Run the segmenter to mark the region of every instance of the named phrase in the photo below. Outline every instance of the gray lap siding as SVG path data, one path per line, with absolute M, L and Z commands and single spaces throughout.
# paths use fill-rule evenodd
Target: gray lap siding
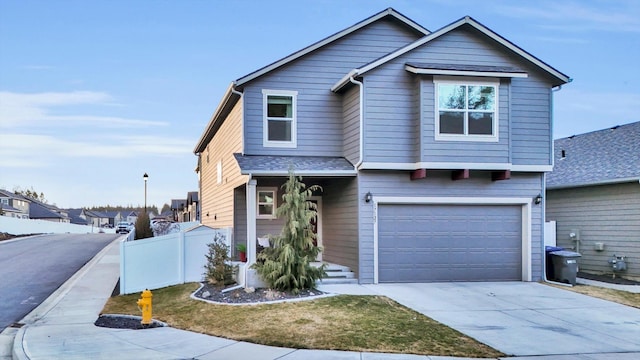
M 365 141 L 364 145 L 365 161 L 395 163 L 419 162 L 511 163 L 518 165 L 551 165 L 551 97 L 550 82 L 535 68 L 516 60 L 513 55 L 489 43 L 474 32 L 459 29 L 409 52 L 364 75 L 365 90 L 364 127 Z M 452 64 L 505 66 L 524 69 L 529 75 L 525 78 L 500 79 L 498 111 L 498 142 L 435 141 L 435 96 L 433 76 L 412 74 L 405 70 L 405 63 L 422 62 Z
M 360 171 L 358 178 L 358 203 L 360 208 L 359 227 L 359 244 L 360 248 L 359 271 L 359 283 L 374 283 L 374 202 L 366 203 L 364 199 L 366 193 L 371 192 L 374 197 L 453 197 L 466 198 L 471 197 L 516 198 L 528 198 L 532 199 L 542 192 L 543 178 L 541 173 L 514 173 L 510 180 L 492 182 L 489 172 L 479 172 L 472 171 L 469 179 L 458 181 L 451 181 L 451 171 L 428 171 L 427 178 L 411 181 L 407 171 Z M 533 281 L 541 280 L 542 272 L 542 254 L 543 234 L 542 207 L 538 205 L 531 205 L 531 272 Z
M 343 140 L 347 136 L 353 136 L 353 131 L 346 134 L 343 112 L 343 95 L 331 92 L 329 88 L 351 70 L 376 59 L 417 39 L 417 35 L 396 23 L 388 21 L 379 21 L 324 47 L 251 82 L 244 87 L 245 122 L 244 133 L 246 154 L 314 156 L 343 156 L 348 155 L 352 160 L 355 149 Z M 297 148 L 281 148 L 263 147 L 263 89 L 297 91 Z

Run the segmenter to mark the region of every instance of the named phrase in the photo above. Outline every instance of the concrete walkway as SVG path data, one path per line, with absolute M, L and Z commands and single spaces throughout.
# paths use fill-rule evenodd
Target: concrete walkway
M 93 325 L 119 277 L 119 248 L 117 241 L 107 247 L 21 322 L 27 325 L 19 329 L 9 328 L 0 337 L 0 358 L 11 359 L 6 350 L 14 336 L 12 354 L 14 359 L 241 359 L 259 359 L 308 360 L 321 359 L 386 360 L 442 359 L 435 356 L 424 356 L 315 350 L 303 350 L 265 346 L 219 338 L 166 327 L 142 330 L 131 330 L 100 328 Z M 463 291 L 436 287 L 424 288 L 405 285 L 371 285 L 323 286 L 324 290 L 340 293 L 373 294 L 384 294 L 402 302 L 410 303 L 416 309 L 464 332 L 472 332 L 481 342 L 485 332 L 489 338 L 507 334 L 491 327 L 504 326 L 498 322 L 505 318 L 507 326 L 512 326 L 516 336 L 537 336 L 533 333 L 513 326 L 513 320 L 506 321 L 509 316 L 518 317 L 517 313 L 527 313 L 526 306 L 516 302 L 528 298 L 529 303 L 536 304 L 548 287 L 539 284 L 511 283 L 504 285 L 515 289 L 516 294 L 522 294 L 515 300 L 502 299 L 514 295 L 512 290 L 491 290 L 495 296 L 487 295 L 487 289 L 481 291 L 462 286 L 468 292 L 457 294 L 456 299 L 468 297 L 477 301 L 476 305 L 467 309 L 467 313 L 462 313 L 463 302 L 447 300 L 452 298 L 446 291 Z M 577 355 L 536 356 L 535 359 L 639 359 L 640 354 L 620 351 L 640 351 L 638 331 L 640 325 L 636 311 L 626 312 L 604 301 L 591 302 L 570 296 L 560 297 L 568 302 L 595 306 L 603 323 L 610 322 L 607 328 L 613 334 L 603 334 L 616 345 L 614 353 L 601 352 L 588 354 L 584 351 Z M 493 303 L 509 302 L 511 309 L 498 311 L 483 308 L 479 305 L 486 302 Z M 549 324 L 538 321 L 544 328 L 551 328 L 564 321 L 556 314 L 545 319 Z M 583 344 L 590 351 L 599 350 L 587 344 L 592 340 L 578 341 L 583 332 L 575 332 L 573 346 Z M 626 345 L 621 337 L 613 336 L 616 331 L 628 333 L 629 338 Z M 484 313 L 497 312 L 491 321 L 485 323 Z M 540 338 L 537 342 L 559 342 L 558 338 Z M 539 309 L 536 316 L 546 316 L 545 309 Z M 515 343 L 517 349 L 528 341 L 522 340 Z M 554 296 L 569 293 L 554 289 Z M 482 327 L 464 324 L 491 324 Z

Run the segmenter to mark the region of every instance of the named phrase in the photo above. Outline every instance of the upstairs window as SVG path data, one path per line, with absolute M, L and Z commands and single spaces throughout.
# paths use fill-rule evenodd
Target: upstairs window
M 271 90 L 263 90 L 264 102 L 264 110 L 263 108 L 264 117 L 263 134 L 264 132 L 263 145 L 266 147 L 296 147 L 296 104 L 297 92 L 293 91 Z
M 435 80 L 436 100 L 436 140 L 489 141 L 498 141 L 498 83 L 487 82 L 445 80 Z

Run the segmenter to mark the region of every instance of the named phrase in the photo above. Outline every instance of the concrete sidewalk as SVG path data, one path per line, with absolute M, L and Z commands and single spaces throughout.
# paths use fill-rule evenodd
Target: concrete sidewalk
M 274 359 L 293 360 L 297 359 L 312 360 L 317 359 L 392 360 L 442 359 L 443 357 L 316 350 L 303 350 L 266 346 L 214 337 L 176 329 L 169 327 L 141 330 L 111 329 L 97 327 L 93 325 L 115 285 L 119 275 L 119 248 L 117 240 L 104 249 L 41 305 L 21 321 L 26 325 L 19 329 L 13 329 L 0 339 L 0 347 L 7 344 L 8 338 L 15 334 L 12 351 L 14 359 L 191 359 Z M 640 354 L 635 353 L 595 354 L 548 356 L 536 356 L 535 359 L 638 359 Z M 369 294 L 375 293 L 377 289 L 358 285 L 343 286 L 327 286 L 323 289 L 341 293 Z

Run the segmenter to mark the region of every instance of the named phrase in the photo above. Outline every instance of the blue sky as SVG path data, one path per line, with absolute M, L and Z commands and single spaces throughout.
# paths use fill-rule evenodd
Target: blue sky
M 402 1 L 354 0 L 280 1 L 142 1 L 0 0 L 0 186 L 11 191 L 17 186 L 44 192 L 49 202 L 65 208 L 98 205 L 141 205 L 144 201 L 143 173 L 149 173 L 148 203 L 160 207 L 174 198 L 185 198 L 188 191 L 197 190 L 195 145 L 229 82 L 349 26 L 390 6 L 433 31 L 467 14 L 574 79 L 555 94 L 555 138 L 559 138 L 640 120 L 637 114 L 640 107 L 640 0 L 570 1 L 446 1 L 442 0 Z

